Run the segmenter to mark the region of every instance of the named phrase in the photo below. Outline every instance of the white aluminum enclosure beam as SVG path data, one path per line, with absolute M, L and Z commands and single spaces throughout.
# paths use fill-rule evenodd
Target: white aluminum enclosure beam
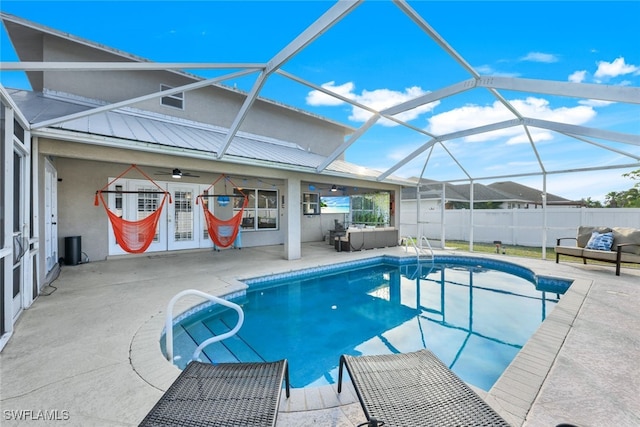
M 84 111 L 36 123 L 31 125 L 31 129 L 37 129 L 96 114 L 121 108 L 143 101 L 160 97 L 167 96 L 177 93 L 204 87 L 229 79 L 243 76 L 255 72 L 254 70 L 246 70 L 217 77 L 162 91 L 156 92 L 150 94 L 103 106 L 94 108 Z
M 362 3 L 363 0 L 352 1 L 340 0 L 291 42 L 268 62 L 266 68 L 258 77 L 235 118 L 230 128 L 225 141 L 219 153 L 217 153 L 217 158 L 221 159 L 225 154 L 258 95 L 267 78 L 285 63 L 310 44 Z
M 438 34 L 422 17 L 403 0 L 394 0 L 394 4 L 431 38 L 450 56 L 475 78 L 479 78 L 480 76 L 469 63 L 450 46 L 447 41 Z
M 625 151 L 616 149 L 608 146 L 604 144 L 598 143 L 585 138 L 580 137 L 576 135 L 564 134 L 566 136 L 571 137 L 589 144 L 620 154 L 626 157 L 629 157 L 638 161 L 640 161 L 640 155 L 636 155 Z
M 639 163 L 633 163 L 631 164 L 624 164 L 614 165 L 598 166 L 579 168 L 566 169 L 543 172 L 512 173 L 503 175 L 491 175 L 474 177 L 474 181 L 489 180 L 502 180 L 512 178 L 517 178 L 546 175 L 552 175 L 572 173 L 585 172 L 600 170 L 608 170 L 637 168 Z M 469 182 L 469 178 L 461 178 L 448 180 L 445 182 L 451 184 L 460 182 L 467 183 Z
M 385 110 L 385 114 L 392 115 L 398 114 L 421 106 L 427 104 L 470 90 L 476 87 L 476 79 L 469 79 L 464 81 L 463 81 L 441 89 L 436 90 L 389 108 Z
M 532 136 L 527 126 L 523 126 L 523 128 L 526 134 L 533 152 L 534 152 L 536 158 L 539 166 L 542 172 L 544 173 L 545 171 L 545 167 L 543 162 L 540 156 Z
M 358 139 L 370 128 L 378 121 L 380 117 L 378 114 L 374 114 L 368 119 L 366 123 L 362 126 L 353 134 L 328 156 L 325 159 L 316 169 L 316 172 L 320 173 L 330 164 L 342 153 Z
M 471 129 L 455 132 L 434 138 L 415 150 L 399 162 L 377 177 L 377 181 L 381 181 L 406 164 L 437 142 L 447 140 L 483 133 L 515 126 L 522 124 L 520 119 L 515 119 L 507 121 L 501 122 L 489 125 L 482 126 Z
M 636 104 L 640 104 L 640 87 L 577 83 L 557 81 L 503 77 L 493 77 L 483 76 L 477 82 L 477 86 L 533 93 L 546 94 L 562 96 L 585 99 L 594 99 L 606 101 Z
M 151 62 L 44 62 L 24 61 L 22 62 L 0 62 L 0 70 L 5 71 L 116 71 L 155 71 L 176 70 L 199 69 L 250 69 L 257 70 L 266 68 L 266 63 L 204 63 L 200 62 L 194 63 L 190 62 L 186 63 L 172 62 L 167 63 Z
M 386 109 L 381 111 L 376 110 L 346 97 L 293 75 L 282 70 L 278 70 L 277 73 L 297 82 L 341 100 L 346 103 L 361 108 L 374 114 L 392 121 L 417 132 L 433 138 L 436 136 L 425 130 L 412 125 L 392 116 L 441 99 L 450 96 L 475 88 L 475 79 L 470 79 L 424 95 Z M 318 173 L 322 171 L 353 144 L 358 138 L 365 133 L 360 130 L 337 148 L 317 167 Z M 372 123 L 369 119 L 363 130 L 369 129 L 380 118 L 378 116 Z
M 578 135 L 634 145 L 640 145 L 640 135 L 635 135 L 580 126 L 529 118 L 516 119 L 456 132 L 436 137 L 434 140 L 429 141 L 417 149 L 376 178 L 380 181 L 384 179 L 427 149 L 436 142 L 459 138 L 520 125 L 531 126 L 555 131 L 569 136 Z
M 482 76 L 442 37 L 412 8 L 407 4 L 405 0 L 394 0 L 394 3 L 412 20 L 433 40 L 451 57 L 477 80 Z M 508 109 L 518 118 L 522 118 L 522 116 L 508 101 L 493 88 L 487 88 L 491 93 Z
M 530 118 L 524 119 L 524 124 L 535 127 L 551 130 L 565 134 L 571 134 L 607 140 L 611 141 L 640 146 L 640 135 L 635 135 L 600 129 L 590 128 L 582 126 Z

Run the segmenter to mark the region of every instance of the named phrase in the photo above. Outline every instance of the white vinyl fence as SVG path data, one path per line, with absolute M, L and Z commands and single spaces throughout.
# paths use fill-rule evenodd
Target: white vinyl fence
M 471 219 L 472 211 L 467 209 L 451 210 L 422 210 L 420 217 L 420 221 L 416 221 L 417 213 L 415 202 L 403 201 L 400 220 L 401 224 L 400 229 L 401 236 L 425 236 L 431 241 L 453 240 L 489 243 L 500 240 L 504 245 L 516 245 L 538 247 L 543 247 L 544 230 L 546 230 L 546 248 L 555 246 L 557 237 L 575 237 L 578 225 L 640 228 L 640 208 L 574 208 L 554 207 L 546 209 L 546 217 L 543 209 L 482 209 L 473 211 L 473 228 Z

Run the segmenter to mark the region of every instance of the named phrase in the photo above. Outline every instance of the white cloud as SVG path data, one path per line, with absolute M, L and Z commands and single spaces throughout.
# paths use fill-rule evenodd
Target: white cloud
M 640 67 L 625 63 L 625 59 L 623 57 L 619 57 L 612 62 L 601 61 L 597 62 L 598 67 L 594 75 L 597 78 L 602 78 L 615 77 L 627 74 L 640 72 Z
M 475 71 L 482 75 L 487 75 L 505 77 L 520 77 L 521 74 L 516 72 L 509 72 L 499 71 L 495 69 L 489 65 L 482 65 L 474 67 Z
M 429 119 L 428 131 L 437 135 L 441 135 L 485 125 L 514 119 L 515 117 L 503 104 L 496 100 L 492 105 L 485 106 L 473 105 L 468 105 L 435 115 Z M 572 107 L 551 108 L 547 100 L 533 97 L 522 99 L 509 100 L 510 104 L 525 117 L 578 125 L 584 124 L 595 117 L 596 113 L 591 106 L 583 105 Z M 487 133 L 466 137 L 465 141 L 472 142 L 493 140 L 499 138 L 507 138 L 507 144 L 526 143 L 528 139 L 521 126 L 516 126 Z M 553 135 L 547 130 L 530 127 L 530 131 L 535 141 L 550 140 Z
M 524 57 L 520 59 L 523 61 L 539 62 L 546 63 L 551 63 L 558 62 L 558 58 L 557 55 L 539 52 L 530 52 Z
M 575 83 L 580 83 L 584 81 L 585 80 L 587 71 L 586 70 L 582 70 L 580 71 L 576 71 L 570 75 L 569 74 L 568 81 Z
M 351 99 L 378 111 L 400 104 L 428 93 L 419 87 L 416 86 L 407 88 L 403 91 L 396 91 L 388 89 L 378 89 L 371 91 L 363 90 L 359 95 L 355 91 L 355 85 L 352 81 L 336 87 L 335 82 L 329 82 L 322 85 L 323 88 L 338 93 L 346 98 Z M 309 105 L 318 106 L 335 106 L 344 104 L 344 102 L 318 91 L 315 90 L 308 93 L 306 101 Z M 441 101 L 436 101 L 395 115 L 395 117 L 403 121 L 410 121 L 434 109 Z M 371 117 L 371 113 L 358 107 L 353 107 L 349 119 L 353 121 L 362 122 L 366 121 Z M 396 123 L 382 118 L 378 123 L 387 126 L 396 126 Z
M 316 90 L 309 92 L 306 98 L 307 104 L 313 106 L 335 106 L 343 104 L 344 101 Z M 350 99 L 354 99 L 356 97 L 353 93 L 355 86 L 351 81 L 339 86 L 335 86 L 335 82 L 332 81 L 321 85 L 324 88 Z
M 579 104 L 588 106 L 597 107 L 605 107 L 609 105 L 614 104 L 614 102 L 610 101 L 598 100 L 592 99 L 588 99 L 586 100 L 582 100 L 578 101 Z
M 490 65 L 484 64 L 486 65 L 482 65 L 475 67 L 475 69 L 478 73 L 486 75 L 491 75 L 495 73 L 495 70 Z

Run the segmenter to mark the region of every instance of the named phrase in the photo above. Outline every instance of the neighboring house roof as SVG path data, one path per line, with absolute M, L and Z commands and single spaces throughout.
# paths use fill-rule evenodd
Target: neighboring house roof
M 533 188 L 511 181 L 506 181 L 502 182 L 498 182 L 489 184 L 489 187 L 509 194 L 516 195 L 519 200 L 524 200 L 537 203 L 542 203 L 542 197 L 543 191 Z M 548 204 L 558 203 L 561 204 L 565 204 L 572 201 L 564 198 L 547 192 L 546 196 Z
M 224 128 L 130 108 L 122 108 L 75 119 L 34 131 L 34 134 L 53 138 L 62 139 L 73 134 L 92 135 L 126 141 L 153 145 L 156 151 L 166 149 L 167 154 L 176 154 L 176 148 L 187 154 L 213 157 L 219 148 L 223 146 L 228 131 Z M 308 151 L 296 144 L 244 132 L 238 132 L 227 152 L 228 156 L 224 161 L 255 164 L 259 162 L 266 166 L 283 169 L 294 167 L 298 170 L 308 169 L 310 173 L 324 160 L 324 156 Z M 30 124 L 56 118 L 97 107 L 88 100 L 80 100 L 76 97 L 65 97 L 62 93 L 54 96 L 22 90 L 7 90 Z M 379 175 L 377 171 L 336 159 L 326 170 L 327 174 L 363 179 L 372 180 Z M 408 184 L 403 178 L 392 179 L 386 181 Z M 104 139 L 99 143 L 107 144 Z M 135 144 L 128 148 L 135 149 Z
M 469 202 L 470 196 L 469 185 L 461 184 L 456 185 L 449 183 L 444 183 L 445 189 L 445 198 L 446 202 Z M 474 184 L 474 202 L 504 201 L 510 197 L 498 191 L 493 190 L 481 184 Z M 438 181 L 422 180 L 420 187 L 420 196 L 422 200 L 426 200 L 441 199 L 443 183 Z M 407 199 L 416 199 L 416 187 L 408 188 L 403 190 L 403 197 Z
M 510 181 L 506 181 L 485 185 L 474 182 L 474 202 L 501 202 L 534 203 L 541 204 L 543 191 Z M 445 200 L 448 202 L 470 202 L 470 184 L 460 184 L 456 185 L 448 183 L 444 183 L 445 187 Z M 440 199 L 442 190 L 442 182 L 427 180 L 421 180 L 420 195 L 421 199 L 426 200 Z M 547 204 L 561 204 L 566 205 L 577 203 L 553 194 L 547 193 Z M 416 186 L 403 189 L 402 194 L 403 199 L 416 199 Z
M 509 194 L 491 188 L 482 184 L 474 183 L 473 186 L 473 196 L 474 202 L 503 202 L 512 200 L 513 196 Z M 464 197 L 466 201 L 470 201 L 471 197 L 470 185 L 466 184 L 459 184 L 454 186 L 455 190 Z

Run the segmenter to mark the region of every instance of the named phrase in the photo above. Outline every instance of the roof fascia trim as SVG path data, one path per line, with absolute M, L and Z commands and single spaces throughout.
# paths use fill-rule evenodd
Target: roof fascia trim
M 21 125 L 28 129 L 29 129 L 29 122 L 18 107 L 4 86 L 0 83 L 0 98 L 5 105 L 12 109 L 14 113 L 18 118 L 21 123 Z

